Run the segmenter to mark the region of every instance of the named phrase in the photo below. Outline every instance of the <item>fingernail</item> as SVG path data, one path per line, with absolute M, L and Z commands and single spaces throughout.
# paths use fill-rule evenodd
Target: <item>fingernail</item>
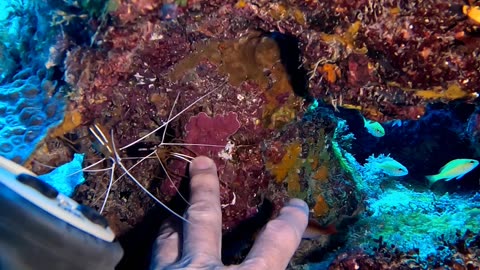
M 192 162 L 192 168 L 199 170 L 205 170 L 210 168 L 214 166 L 214 164 L 213 160 L 207 157 L 203 156 L 198 156 L 200 157 L 196 157 Z

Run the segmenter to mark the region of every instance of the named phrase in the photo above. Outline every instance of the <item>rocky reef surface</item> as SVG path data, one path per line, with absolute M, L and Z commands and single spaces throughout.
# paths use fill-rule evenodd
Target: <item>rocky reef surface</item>
M 29 137 L 33 154 L 17 157 L 0 144 L 0 152 L 41 174 L 70 161 L 75 153 L 85 153 L 85 183 L 78 187 L 74 196 L 77 201 L 103 211 L 127 251 L 122 265 L 143 268 L 148 261 L 142 255 L 164 213 L 119 167 L 115 154 L 134 177 L 157 197 L 179 212 L 184 206 L 178 194 L 189 195 L 183 187 L 189 157 L 207 154 L 214 159 L 219 169 L 224 232 L 228 235 L 239 226 L 246 226 L 243 232 L 252 232 L 241 245 L 226 244 L 232 262 L 240 260 L 263 224 L 276 213 L 288 196 L 305 199 L 311 208 L 311 218 L 320 224 L 336 226 L 337 233 L 303 241 L 291 264 L 292 269 L 334 269 L 400 269 L 429 266 L 450 269 L 475 269 L 478 265 L 479 200 L 478 169 L 464 176 L 461 181 L 442 182 L 428 188 L 424 175 L 433 174 L 450 159 L 465 157 L 478 159 L 480 152 L 480 121 L 478 105 L 479 51 L 477 4 L 460 1 L 294 1 L 157 1 L 149 0 L 71 1 L 49 0 L 41 12 L 27 12 L 36 25 L 29 33 L 39 33 L 32 45 L 26 41 L 27 32 L 19 34 L 20 43 L 8 43 L 12 33 L 2 33 L 1 76 L 0 110 L 3 132 L 20 126 L 24 133 L 12 135 L 10 144 L 21 145 Z M 366 169 L 364 162 L 369 156 L 389 155 L 409 169 L 409 175 L 399 178 Z M 366 131 L 362 117 L 381 123 L 386 135 L 378 139 Z M 418 247 L 404 241 L 427 233 L 432 244 L 427 247 Z M 420 225 L 435 216 L 446 225 L 426 233 Z M 386 203 L 397 195 L 413 202 L 407 206 Z M 90 132 L 92 128 L 102 131 L 107 139 L 103 144 Z M 102 205 L 111 178 L 115 181 L 103 210 Z M 387 216 L 406 213 L 404 221 L 396 223 Z M 453 203 L 464 200 L 465 207 L 454 208 Z M 394 235 L 391 231 L 402 231 L 404 238 Z M 8 28 L 15 24 L 13 19 L 7 19 Z M 263 222 L 244 223 L 255 218 Z M 416 222 L 407 223 L 414 213 Z M 442 251 L 432 255 L 435 246 Z M 448 197 L 455 192 L 459 198 Z M 456 218 L 446 219 L 446 213 Z

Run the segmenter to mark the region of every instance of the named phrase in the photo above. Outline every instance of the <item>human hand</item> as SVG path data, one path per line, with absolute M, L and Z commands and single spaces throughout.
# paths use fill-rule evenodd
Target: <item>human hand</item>
M 206 157 L 196 157 L 190 165 L 191 187 L 190 206 L 186 212 L 186 218 L 191 223 L 184 223 L 182 236 L 170 225 L 162 226 L 160 234 L 156 241 L 156 247 L 153 254 L 152 270 L 165 269 L 241 269 L 270 270 L 285 269 L 299 244 L 303 233 L 308 223 L 308 206 L 302 200 L 293 199 L 282 208 L 278 217 L 268 222 L 257 238 L 252 248 L 243 263 L 239 265 L 223 266 L 221 259 L 222 216 L 220 204 L 219 183 L 216 166 L 212 160 Z

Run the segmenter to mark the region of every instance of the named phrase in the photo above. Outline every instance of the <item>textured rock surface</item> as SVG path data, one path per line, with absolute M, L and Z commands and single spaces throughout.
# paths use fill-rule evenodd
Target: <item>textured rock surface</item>
M 64 73 L 64 80 L 72 87 L 64 123 L 39 148 L 32 160 L 56 166 L 75 151 L 86 153 L 86 166 L 111 155 L 87 130 L 94 124 L 101 126 L 134 176 L 161 200 L 174 202 L 188 163 L 181 157 L 205 154 L 213 157 L 219 168 L 224 231 L 229 231 L 242 221 L 256 215 L 265 198 L 273 202 L 274 214 L 288 196 L 299 196 L 309 203 L 314 218 L 323 224 L 347 224 L 361 212 L 361 204 L 346 167 L 335 149 L 333 141 L 342 141 L 341 147 L 346 147 L 349 141 L 335 136 L 338 115 L 345 116 L 352 130 L 364 132 L 355 134 L 358 139 L 352 146 L 352 151 L 365 158 L 377 149 L 401 152 L 409 168 L 420 175 L 424 174 L 422 165 L 406 158 L 415 150 L 428 154 L 442 149 L 440 145 L 422 143 L 418 130 L 428 134 L 429 127 L 424 123 L 434 123 L 439 116 L 454 134 L 450 137 L 464 144 L 458 134 L 468 119 L 441 112 L 428 113 L 423 121 L 404 123 L 400 128 L 388 122 L 385 145 L 365 135 L 358 110 L 369 119 L 384 122 L 390 120 L 417 120 L 427 112 L 427 103 L 457 101 L 460 105 L 473 104 L 476 99 L 479 73 L 477 23 L 461 12 L 464 2 L 459 0 L 446 4 L 442 1 L 281 1 L 182 1 L 181 5 L 175 2 L 111 0 L 106 8 L 95 5 L 96 1 L 85 1 L 85 6 L 59 9 L 55 22 L 63 27 L 65 35 L 57 40 L 46 63 Z M 115 182 L 104 212 L 116 232 L 128 239 L 152 211 L 153 202 L 118 169 L 114 171 Z M 111 174 L 103 172 L 86 172 L 87 182 L 78 189 L 75 199 L 99 209 Z M 345 232 L 304 243 L 293 262 L 300 265 L 305 258 L 336 249 L 345 242 Z M 168 126 L 152 134 L 133 146 L 122 148 L 167 122 Z M 471 116 L 468 126 L 473 133 L 468 139 L 477 145 L 475 116 Z M 112 163 L 107 160 L 91 169 L 108 169 Z M 306 110 L 315 99 L 320 102 L 319 110 Z M 46 169 L 32 161 L 31 166 L 38 172 Z M 445 130 L 439 123 L 434 129 L 440 133 Z M 35 121 L 25 111 L 24 117 L 30 122 Z M 150 153 L 153 157 L 135 163 Z M 227 144 L 224 150 L 216 144 Z
M 34 151 L 37 145 L 46 135 L 49 129 L 57 125 L 62 121 L 64 107 L 63 96 L 57 94 L 53 98 L 51 94 L 52 90 L 48 88 L 49 81 L 45 80 L 42 88 L 40 80 L 37 76 L 33 76 L 26 79 L 18 79 L 14 82 L 0 86 L 0 132 L 2 139 L 0 146 L 0 154 L 19 163 L 25 162 Z
M 40 141 L 45 138 L 50 129 L 62 123 L 65 108 L 64 95 L 64 88 L 61 82 L 61 72 L 55 67 L 47 65 L 49 58 L 53 53 L 60 51 L 64 38 L 57 37 L 60 29 L 50 25 L 50 7 L 46 2 L 36 3 L 28 1 L 10 1 L 2 5 L 5 18 L 0 19 L 0 81 L 0 155 L 22 164 L 26 162 L 35 150 Z

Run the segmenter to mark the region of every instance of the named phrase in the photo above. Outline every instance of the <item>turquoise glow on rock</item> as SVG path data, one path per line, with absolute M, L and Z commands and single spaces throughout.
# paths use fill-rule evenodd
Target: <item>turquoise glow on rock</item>
M 57 168 L 51 172 L 47 174 L 38 177 L 55 188 L 60 192 L 68 196 L 72 195 L 76 187 L 86 181 L 83 176 L 82 165 L 84 158 L 84 154 L 74 154 L 74 159 L 70 162 L 63 165 Z

